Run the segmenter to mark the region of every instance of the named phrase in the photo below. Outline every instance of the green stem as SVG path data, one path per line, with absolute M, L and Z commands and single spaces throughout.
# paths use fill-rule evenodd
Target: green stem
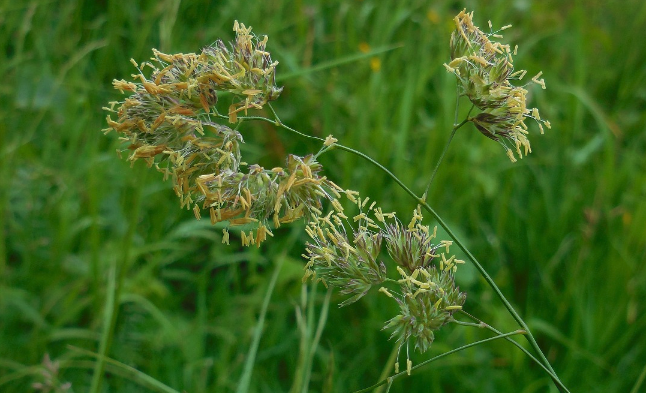
M 460 96 L 459 91 L 459 87 L 460 86 L 456 85 L 456 100 L 454 117 L 452 133 L 451 133 L 447 142 L 435 167 L 425 190 L 424 195 L 428 195 L 428 191 L 433 180 L 439 167 L 458 128 L 459 128 L 468 121 L 468 115 L 462 123 L 458 124 L 457 123 L 459 112 L 459 102 Z M 470 113 L 473 108 L 473 105 L 469 112 Z
M 462 326 L 465 326 L 478 328 L 482 328 L 486 327 L 479 323 L 466 322 L 457 320 L 455 320 L 452 322 Z
M 268 286 L 266 293 L 264 297 L 257 323 L 254 329 L 252 341 L 248 351 L 242 374 L 237 386 L 236 393 L 243 393 L 248 391 L 251 382 L 253 370 L 255 363 L 259 345 L 261 339 L 267 313 L 271 297 L 273 293 L 277 280 L 285 259 L 285 255 L 281 254 L 278 259 Z
M 453 138 L 458 129 L 460 128 L 469 121 L 467 116 L 465 120 L 458 124 L 454 125 L 451 133 L 447 142 L 433 171 L 430 179 L 425 190 L 424 195 L 427 195 L 430 186 L 434 179 L 439 167 L 442 162 L 444 157 Z
M 509 337 L 505 337 L 505 339 L 517 347 L 523 352 L 532 360 L 542 368 L 550 375 L 557 386 L 562 391 L 569 392 L 565 385 L 560 381 L 555 373 L 549 369 L 526 349 L 513 339 Z M 485 328 L 497 334 L 501 334 L 501 332 L 479 319 L 463 310 L 460 310 L 460 313 L 464 315 L 473 320 L 478 322 L 477 324 L 459 321 L 454 321 L 461 325 L 481 328 Z
M 436 165 L 434 169 L 424 194 L 427 195 L 430 186 L 433 181 L 437 171 L 440 165 L 441 164 L 450 144 L 457 130 L 470 121 L 472 120 L 469 116 L 473 109 L 474 109 L 475 105 L 472 105 L 467 114 L 462 122 L 457 123 L 458 109 L 459 97 L 458 95 L 456 102 L 456 108 L 454 124 L 452 128 L 452 131 L 446 144 Z
M 468 348 L 488 342 L 507 337 L 519 334 L 525 334 L 524 330 L 517 330 L 512 332 L 485 339 L 469 344 L 468 344 L 446 352 L 420 363 L 413 367 L 411 367 L 411 372 L 428 364 L 443 357 L 453 354 Z M 353 392 L 358 393 L 367 392 L 387 383 L 391 384 L 393 381 L 395 379 L 408 374 L 408 370 L 398 373 L 369 387 Z

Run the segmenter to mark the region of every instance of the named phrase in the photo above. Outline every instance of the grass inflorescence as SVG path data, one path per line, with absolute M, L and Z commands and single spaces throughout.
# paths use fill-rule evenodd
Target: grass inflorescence
M 434 168 L 452 129 L 472 106 L 468 96 L 460 97 L 460 117 L 455 121 L 456 74 L 446 72 L 442 64 L 451 62 L 450 35 L 457 27 L 452 19 L 461 9 L 449 2 L 386 3 L 366 0 L 335 5 L 319 2 L 257 4 L 165 1 L 156 3 L 50 2 L 41 0 L 0 6 L 0 61 L 5 76 L 0 92 L 0 391 L 21 392 L 46 386 L 52 388 L 88 391 L 96 364 L 104 359 L 101 386 L 109 391 L 353 391 L 375 384 L 393 373 L 398 343 L 388 340 L 394 329 L 380 330 L 401 309 L 376 286 L 355 304 L 328 312 L 323 284 L 301 290 L 303 245 L 309 240 L 303 218 L 275 229 L 272 213 L 266 225 L 274 236 L 259 247 L 240 248 L 243 231 L 257 239 L 258 222 L 234 229 L 225 221 L 210 224 L 210 211 L 198 206 L 203 220 L 195 221 L 193 212 L 178 209 L 182 201 L 171 189 L 175 186 L 171 156 L 161 151 L 152 162 L 153 170 L 144 167 L 150 156 L 127 161 L 136 148 L 125 150 L 112 132 L 106 139 L 95 131 L 105 127 L 105 113 L 99 109 L 110 101 L 122 101 L 133 94 L 122 95 L 110 86 L 114 78 L 142 84 L 140 74 L 152 81 L 152 67 L 141 71 L 128 61 L 151 63 L 161 71 L 172 62 L 150 59 L 154 47 L 160 54 L 196 53 L 219 38 L 236 41 L 231 29 L 236 18 L 254 26 L 254 31 L 270 37 L 271 62 L 278 61 L 276 80 L 284 90 L 272 104 L 285 125 L 322 140 L 332 133 L 341 144 L 364 151 L 417 191 L 428 185 L 428 174 Z M 538 83 L 509 82 L 525 89 L 529 104 L 550 120 L 553 131 L 534 138 L 541 129 L 526 116 L 532 153 L 515 163 L 497 156 L 501 145 L 482 137 L 472 121 L 457 132 L 425 197 L 480 259 L 502 291 L 526 320 L 559 376 L 572 391 L 641 391 L 645 367 L 636 365 L 646 352 L 639 339 L 646 322 L 643 317 L 645 251 L 643 49 L 638 35 L 625 33 L 645 29 L 644 5 L 634 0 L 622 5 L 488 2 L 472 6 L 474 26 L 514 24 L 503 39 L 488 35 L 490 40 L 510 45 L 514 64 L 535 75 L 541 70 L 549 88 L 544 91 Z M 405 370 L 393 381 L 389 391 L 453 391 L 516 392 L 520 387 L 538 391 L 553 383 L 534 361 L 490 330 L 450 325 L 437 331 L 432 346 L 424 354 L 410 350 L 411 378 Z M 254 95 L 218 94 L 217 111 L 206 113 L 201 103 L 191 103 L 200 120 L 220 124 L 204 133 L 217 140 L 225 129 L 249 164 L 232 172 L 251 175 L 254 164 L 267 169 L 287 166 L 289 153 L 304 161 L 322 142 L 292 137 L 270 123 L 246 121 L 245 108 L 233 113 L 238 123 L 228 123 L 231 105 L 234 111 L 248 105 L 247 113 L 273 118 L 266 105 L 259 111 L 252 105 Z M 408 198 L 390 178 L 356 156 L 334 151 L 315 157 L 325 170 L 317 172 L 340 186 L 360 191 L 402 218 L 420 202 Z M 463 307 L 523 344 L 516 325 L 469 263 L 460 266 L 453 279 L 469 297 Z M 190 179 L 179 192 L 191 196 L 190 210 L 200 195 L 195 174 L 177 173 Z M 189 144 L 188 155 L 198 152 L 215 157 L 218 152 Z M 389 281 L 378 286 L 394 295 L 400 284 Z M 120 286 L 111 314 L 106 312 L 107 299 Z M 406 279 L 388 264 L 388 280 Z M 496 136 L 517 154 L 515 141 Z M 383 240 L 380 261 L 391 263 Z M 353 295 L 331 295 L 334 305 Z M 463 322 L 470 320 L 461 310 L 452 314 Z M 458 259 L 467 259 L 454 244 L 451 249 Z M 104 340 L 107 359 L 97 353 Z M 126 160 L 115 159 L 114 150 L 119 149 Z M 213 162 L 202 154 L 195 163 Z M 441 227 L 436 239 L 448 239 Z

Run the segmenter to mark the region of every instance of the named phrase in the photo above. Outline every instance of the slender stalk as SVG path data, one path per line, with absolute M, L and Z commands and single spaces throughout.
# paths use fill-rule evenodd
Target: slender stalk
M 460 93 L 459 95 L 460 88 L 456 84 L 456 98 L 454 118 L 452 131 L 446 144 L 433 171 L 430 179 L 425 190 L 424 195 L 428 195 L 428 191 L 432 182 L 448 148 L 458 128 L 468 121 L 468 116 L 462 123 L 458 124 L 459 106 Z M 473 109 L 473 105 L 471 109 L 469 112 Z
M 473 104 L 471 107 L 465 118 L 461 123 L 457 123 L 458 109 L 458 103 L 456 103 L 455 121 L 453 126 L 452 131 L 446 144 L 434 169 L 432 173 L 431 177 L 424 193 L 424 195 L 428 195 L 428 191 L 430 186 L 434 179 L 438 169 L 443 160 L 444 157 L 452 140 L 458 129 L 470 121 L 469 115 L 475 106 Z M 457 102 L 459 102 L 459 95 L 458 98 Z
M 441 358 L 474 346 L 499 339 L 508 337 L 519 334 L 525 334 L 526 332 L 522 330 L 518 330 L 503 334 L 462 346 L 434 357 L 411 367 L 411 372 Z M 371 386 L 354 392 L 357 393 L 367 392 L 387 383 L 391 384 L 395 379 L 407 374 L 409 374 L 407 370 L 398 373 Z
M 458 129 L 468 122 L 468 119 L 465 120 L 458 124 L 454 126 L 447 142 L 444 147 L 444 148 L 432 173 L 429 181 L 425 190 L 424 195 L 427 195 L 431 184 L 433 181 L 440 165 L 442 161 L 454 136 Z
M 509 337 L 505 337 L 505 339 L 517 347 L 523 352 L 532 360 L 542 368 L 550 375 L 557 386 L 559 386 L 564 391 L 569 393 L 569 391 L 565 385 L 558 379 L 558 376 L 551 371 L 540 361 L 534 356 L 526 349 L 513 339 Z M 463 310 L 460 310 L 460 313 L 464 315 L 473 320 L 479 322 L 476 324 L 458 321 L 454 321 L 461 325 L 481 328 L 485 328 L 497 334 L 501 334 L 501 332 L 479 319 L 474 316 Z
M 645 365 L 641 372 L 630 393 L 637 393 L 646 378 L 646 365 Z
M 309 343 L 307 357 L 304 369 L 304 374 L 303 383 L 301 387 L 301 393 L 308 393 L 312 370 L 313 360 L 318 348 L 323 331 L 326 325 L 330 301 L 332 293 L 332 288 L 328 288 L 322 305 L 316 330 L 312 341 Z M 315 297 L 311 295 L 312 303 L 310 307 L 313 311 Z
M 244 393 L 248 392 L 252 376 L 253 368 L 255 364 L 257 353 L 263 330 L 268 308 L 278 277 L 283 265 L 285 258 L 284 253 L 277 258 L 277 262 L 264 297 L 257 323 L 254 329 L 252 341 L 247 354 L 247 358 L 244 365 L 243 371 L 237 386 L 236 393 Z
M 117 296 L 118 298 L 116 283 L 116 265 L 116 260 L 112 265 L 108 274 L 107 294 L 104 312 L 103 323 L 103 329 L 98 352 L 99 356 L 95 365 L 91 382 L 90 393 L 97 393 L 100 388 L 105 367 L 105 360 L 109 347 L 116 319 L 116 309 L 115 304 L 118 304 Z

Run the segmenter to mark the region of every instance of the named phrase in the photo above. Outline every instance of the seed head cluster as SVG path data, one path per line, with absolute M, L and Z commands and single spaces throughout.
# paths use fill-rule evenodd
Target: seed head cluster
M 263 223 L 271 220 L 275 227 L 297 220 L 305 216 L 320 213 L 322 207 L 320 198 L 333 199 L 339 187 L 319 174 L 323 167 L 310 155 L 303 157 L 288 155 L 286 168 L 278 167 L 268 170 L 256 165 L 250 165 L 247 173 L 224 170 L 217 174 L 201 175 L 196 182 L 201 193 L 202 205 L 209 208 L 211 222 L 228 221 L 230 225 L 242 225 L 252 223 Z
M 313 241 L 307 243 L 305 256 L 308 260 L 304 280 L 311 278 L 340 289 L 341 294 L 352 295 L 339 305 L 349 305 L 362 297 L 374 286 L 390 282 L 398 286 L 397 291 L 391 291 L 382 285 L 379 290 L 398 303 L 400 312 L 386 323 L 384 329 L 394 329 L 391 337 L 396 338 L 400 349 L 412 339 L 417 350 L 424 353 L 434 341 L 434 332 L 453 320 L 453 314 L 462 308 L 467 296 L 454 283 L 454 275 L 461 261 L 452 256 L 447 257 L 451 241 L 441 241 L 433 245 L 436 234 L 436 228 L 431 232 L 428 226 L 422 224 L 422 216 L 420 206 L 415 210 L 411 222 L 407 225 L 402 224 L 396 217 L 395 213 L 385 213 L 373 202 L 368 206 L 369 198 L 361 199 L 355 191 L 344 190 L 345 196 L 357 205 L 360 212 L 351 218 L 345 215 L 343 207 L 336 199 L 333 203 L 334 210 L 325 215 L 317 215 L 308 223 L 307 232 Z M 387 278 L 386 264 L 380 258 L 382 243 L 386 244 L 387 253 L 396 266 L 400 279 L 396 280 Z M 407 363 L 410 371 L 410 359 Z
M 514 71 L 513 60 L 516 50 L 490 39 L 503 37 L 497 33 L 511 26 L 506 26 L 495 32 L 486 34 L 473 24 L 472 19 L 473 14 L 463 10 L 454 18 L 456 27 L 451 36 L 450 46 L 451 50 L 451 62 L 444 65 L 447 70 L 456 75 L 461 95 L 465 96 L 482 112 L 469 119 L 482 134 L 502 145 L 511 161 L 516 162 L 514 152 L 521 158 L 531 152 L 530 142 L 527 137 L 528 129 L 524 118 L 534 118 L 543 134 L 543 123 L 547 128 L 551 127 L 549 121 L 541 119 L 537 108 L 528 109 L 526 105 L 526 96 L 528 92 L 525 86 L 514 86 L 510 81 L 522 79 L 527 74 L 525 70 Z M 545 84 L 540 73 L 531 80 L 545 89 Z
M 344 209 L 338 200 L 333 200 L 334 209 L 324 216 L 315 216 L 309 223 L 306 230 L 313 241 L 307 243 L 305 256 L 308 260 L 304 281 L 311 277 L 331 286 L 340 288 L 342 294 L 353 295 L 339 305 L 345 306 L 355 302 L 365 295 L 373 285 L 378 285 L 384 282 L 386 275 L 386 267 L 384 263 L 377 260 L 381 247 L 383 235 L 373 219 L 362 213 L 353 217 L 352 222 L 357 223 L 355 228 L 344 213 Z M 356 197 L 357 193 L 346 189 L 346 196 L 351 200 L 362 206 L 362 201 Z M 375 214 L 383 218 L 381 210 L 375 210 Z M 375 208 L 373 203 L 370 208 Z
M 320 211 L 322 198 L 331 198 L 337 187 L 320 174 L 322 168 L 312 155 L 301 157 L 289 155 L 286 160 L 286 167 L 267 170 L 257 165 L 248 165 L 242 161 L 240 146 L 244 141 L 240 132 L 216 121 L 222 118 L 214 113 L 219 93 L 228 93 L 235 100 L 228 108 L 228 123 L 237 123 L 239 112 L 261 108 L 268 102 L 277 99 L 283 88 L 275 86 L 275 72 L 278 62 L 272 61 L 270 53 L 266 51 L 267 37 L 260 39 L 251 33 L 252 29 L 236 21 L 233 28 L 237 37 L 228 46 L 220 40 L 202 50 L 200 54 L 165 54 L 153 49 L 154 56 L 151 61 L 138 64 L 133 60 L 138 72 L 132 75 L 133 81 L 116 80 L 112 83 L 116 89 L 132 94 L 122 102 L 114 102 L 106 109 L 118 118 L 107 115 L 108 131 L 115 130 L 128 145 L 130 161 L 145 160 L 149 166 L 155 165 L 165 178 L 171 178 L 174 190 L 179 198 L 181 207 L 192 208 L 198 220 L 203 210 L 207 210 L 212 223 L 227 221 L 230 226 L 252 224 L 256 232 L 242 233 L 243 245 L 258 245 L 272 234 L 266 224 L 272 221 L 275 227 Z M 228 242 L 228 233 L 225 229 L 223 241 Z M 150 77 L 145 75 L 146 68 L 151 68 Z

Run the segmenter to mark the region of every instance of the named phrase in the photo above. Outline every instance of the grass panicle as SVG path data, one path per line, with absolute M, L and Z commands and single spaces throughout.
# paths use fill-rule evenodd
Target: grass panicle
M 1 4 L 0 167 L 0 391 L 8 393 L 64 388 L 73 391 L 157 392 L 272 391 L 506 392 L 555 390 L 553 373 L 530 342 L 530 333 L 564 386 L 575 392 L 642 391 L 646 369 L 634 365 L 646 356 L 640 337 L 645 328 L 646 236 L 645 176 L 644 48 L 636 31 L 646 31 L 646 5 L 636 0 L 621 3 L 498 2 L 474 3 L 457 20 L 467 38 L 451 55 L 451 33 L 462 39 L 454 18 L 462 8 L 449 1 L 382 2 L 369 0 L 333 4 L 327 1 L 289 2 L 103 2 L 34 0 Z M 427 284 L 423 269 L 440 282 L 441 253 L 466 260 L 451 277 L 468 299 L 438 331 L 426 353 L 416 349 L 414 335 L 401 348 L 385 323 L 403 312 L 398 303 L 442 296 L 425 292 L 402 299 L 406 276 Z M 362 274 L 371 289 L 352 306 L 333 308 L 364 290 L 343 295 L 343 282 L 326 290 L 315 280 L 302 284 L 311 220 L 329 214 L 334 199 L 343 205 L 345 233 L 355 276 Z M 275 197 L 249 180 L 239 189 L 232 188 L 236 179 L 268 179 L 266 187 L 276 189 L 286 180 L 278 168 L 295 181 L 277 215 L 281 220 L 301 197 L 318 196 L 296 221 L 274 225 Z M 241 210 L 231 220 L 249 217 L 259 220 L 234 226 L 225 220 L 210 224 L 211 210 L 197 180 L 213 174 L 223 179 L 221 213 Z M 356 239 L 358 206 L 347 199 L 346 188 L 371 198 L 361 210 L 381 226 Z M 408 228 L 410 214 L 419 203 L 432 233 L 432 256 L 422 253 L 427 236 Z M 507 312 L 495 289 L 483 279 L 463 248 L 470 251 L 529 330 Z M 523 119 L 532 154 L 508 138 Z M 373 201 L 400 219 L 381 225 L 369 208 Z M 202 185 L 215 204 L 220 184 L 211 179 Z M 532 108 L 556 130 L 542 136 Z M 489 57 L 485 39 L 502 51 Z M 522 120 L 514 101 L 525 95 Z M 369 235 L 381 234 L 379 255 Z M 452 63 L 465 80 L 441 66 Z M 507 147 L 518 162 L 501 157 Z M 453 239 L 448 254 L 439 241 Z M 422 287 L 411 280 L 413 294 Z M 108 138 L 96 131 L 109 127 Z M 401 373 L 392 374 L 398 359 Z

